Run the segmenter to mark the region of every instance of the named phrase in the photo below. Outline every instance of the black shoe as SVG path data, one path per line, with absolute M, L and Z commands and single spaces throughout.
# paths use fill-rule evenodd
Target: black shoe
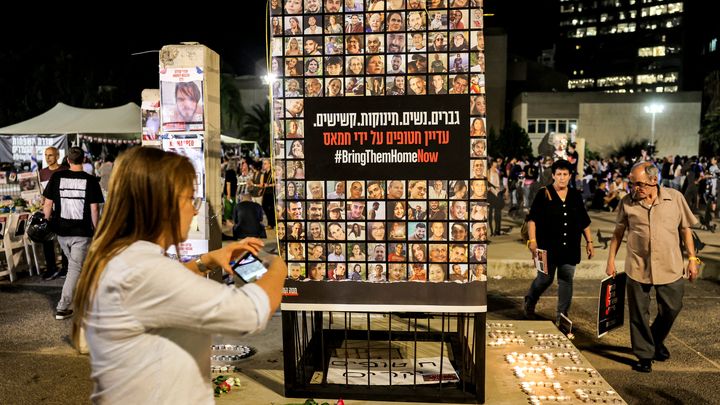
M 60 277 L 64 277 L 66 275 L 66 271 L 64 274 L 61 270 L 58 270 L 51 274 L 49 272 L 45 275 L 43 276 L 43 280 L 47 281 L 54 280 Z
M 646 373 L 650 373 L 652 370 L 652 360 L 650 359 L 639 359 L 638 361 L 633 367 L 634 370 L 640 372 Z
M 65 310 L 57 310 L 55 314 L 55 319 L 58 320 L 62 320 L 70 318 L 73 316 L 73 310 L 69 309 Z
M 534 320 L 537 318 L 535 312 L 535 305 L 531 305 L 529 297 L 525 297 L 523 307 L 523 314 L 526 319 L 530 320 Z
M 660 344 L 660 346 L 656 348 L 655 354 L 654 356 L 654 360 L 661 361 L 665 361 L 669 359 L 670 357 L 670 353 L 668 349 L 666 348 L 664 344 Z

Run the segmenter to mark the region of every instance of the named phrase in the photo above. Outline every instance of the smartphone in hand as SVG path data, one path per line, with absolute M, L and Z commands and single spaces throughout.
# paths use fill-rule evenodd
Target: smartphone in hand
M 250 283 L 255 281 L 262 277 L 268 270 L 267 269 L 259 258 L 252 253 L 248 252 L 232 266 L 232 270 L 246 283 Z

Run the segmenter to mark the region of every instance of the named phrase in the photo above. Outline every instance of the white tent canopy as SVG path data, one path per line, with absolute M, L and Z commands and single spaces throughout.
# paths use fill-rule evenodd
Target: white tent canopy
M 0 129 L 0 135 L 47 135 L 70 134 L 112 134 L 124 138 L 128 136 L 139 137 L 141 133 L 141 114 L 140 107 L 136 104 L 131 102 L 122 106 L 104 109 L 88 109 L 73 107 L 59 102 L 55 107 L 40 115 L 22 122 L 5 127 Z M 253 144 L 254 149 L 258 147 L 257 142 L 239 139 L 221 134 L 221 143 L 237 145 L 242 144 Z
M 129 103 L 118 107 L 102 109 L 89 109 L 73 107 L 59 102 L 55 107 L 40 115 L 22 122 L 5 127 L 0 129 L 0 134 L 30 134 L 34 135 L 67 134 L 134 134 L 138 136 L 141 132 L 140 107 L 134 103 Z
M 249 141 L 240 139 L 225 135 L 221 135 L 221 143 L 230 144 L 253 144 L 257 145 L 257 141 Z

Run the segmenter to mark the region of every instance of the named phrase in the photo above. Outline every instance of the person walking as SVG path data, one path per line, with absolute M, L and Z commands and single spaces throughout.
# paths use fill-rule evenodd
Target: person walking
M 80 147 L 71 147 L 68 152 L 67 158 L 70 165 L 69 170 L 55 172 L 50 179 L 43 193 L 45 200 L 43 208 L 45 218 L 49 219 L 52 228 L 58 236 L 58 241 L 63 252 L 68 259 L 68 272 L 63 286 L 61 298 L 57 305 L 55 319 L 62 320 L 73 316 L 73 311 L 71 307 L 75 289 L 94 231 L 97 227 L 99 215 L 99 204 L 104 202 L 102 191 L 98 179 L 83 170 L 84 152 Z
M 62 260 L 62 266 L 59 271 L 57 267 L 55 251 L 55 240 L 43 242 L 43 251 L 46 265 L 46 269 L 42 276 L 45 281 L 53 280 L 59 277 L 65 277 L 67 273 L 67 257 L 61 252 Z M 65 170 L 68 168 L 59 164 L 59 150 L 55 147 L 51 146 L 45 149 L 44 154 L 47 166 L 39 171 L 39 177 L 43 190 L 46 188 L 53 174 L 59 171 Z
M 225 170 L 225 174 L 222 193 L 223 203 L 223 220 L 230 222 L 232 221 L 233 213 L 237 200 L 238 181 L 237 170 L 237 162 L 234 158 L 230 158 L 227 163 Z
M 109 185 L 109 183 L 115 158 L 111 155 L 107 155 L 97 171 L 97 174 L 100 179 L 100 183 L 103 194 L 106 198 Z
M 664 343 L 681 308 L 685 283 L 684 276 L 693 281 L 698 275 L 698 266 L 700 261 L 697 257 L 690 227 L 698 222 L 680 191 L 658 185 L 658 169 L 651 162 L 642 162 L 634 165 L 630 173 L 631 193 L 623 198 L 618 206 L 617 223 L 611 240 L 606 270 L 608 276 L 616 275 L 615 258 L 626 230 L 629 232 L 625 265 L 632 352 L 639 359 L 633 368 L 641 372 L 652 372 L 652 360 L 664 361 L 670 358 L 670 353 Z M 658 312 L 651 326 L 650 321 L 651 291 L 654 287 L 656 292 Z M 688 265 L 684 268 L 680 243 L 681 239 L 688 254 Z
M 488 176 L 489 188 L 487 196 L 489 204 L 489 224 L 491 231 L 491 236 L 499 235 L 501 234 L 502 210 L 505 205 L 504 198 L 504 189 L 498 166 L 497 160 L 492 160 Z
M 275 186 L 272 174 L 270 159 L 264 158 L 262 161 L 261 169 L 257 171 L 250 183 L 252 199 L 257 203 L 261 204 L 262 207 L 267 219 L 267 229 L 273 229 L 275 225 L 274 187 Z
M 580 249 L 581 235 L 584 235 L 586 242 L 586 252 L 589 260 L 595 255 L 589 226 L 591 222 L 586 210 L 580 190 L 568 187 L 571 177 L 572 166 L 568 161 L 560 159 L 551 166 L 553 183 L 538 192 L 532 204 L 529 215 L 528 226 L 529 239 L 527 245 L 534 259 L 539 248 L 547 251 L 547 274 L 539 270 L 524 299 L 523 311 L 526 317 L 531 319 L 535 317 L 535 307 L 541 295 L 552 284 L 556 273 L 558 277 L 558 301 L 555 321 L 559 322 L 561 314 L 567 316 L 571 303 L 573 291 L 573 282 L 575 267 L 581 260 Z

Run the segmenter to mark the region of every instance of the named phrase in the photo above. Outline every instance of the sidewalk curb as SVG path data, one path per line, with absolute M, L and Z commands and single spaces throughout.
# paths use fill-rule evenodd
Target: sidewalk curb
M 498 277 L 512 279 L 534 279 L 536 272 L 532 262 L 529 260 L 507 259 L 505 260 L 488 260 L 488 278 L 494 278 Z M 606 264 L 606 260 L 585 260 L 577 265 L 574 278 L 577 279 L 602 279 L 606 277 L 605 269 Z M 616 268 L 620 269 L 624 268 L 624 261 L 616 261 Z

